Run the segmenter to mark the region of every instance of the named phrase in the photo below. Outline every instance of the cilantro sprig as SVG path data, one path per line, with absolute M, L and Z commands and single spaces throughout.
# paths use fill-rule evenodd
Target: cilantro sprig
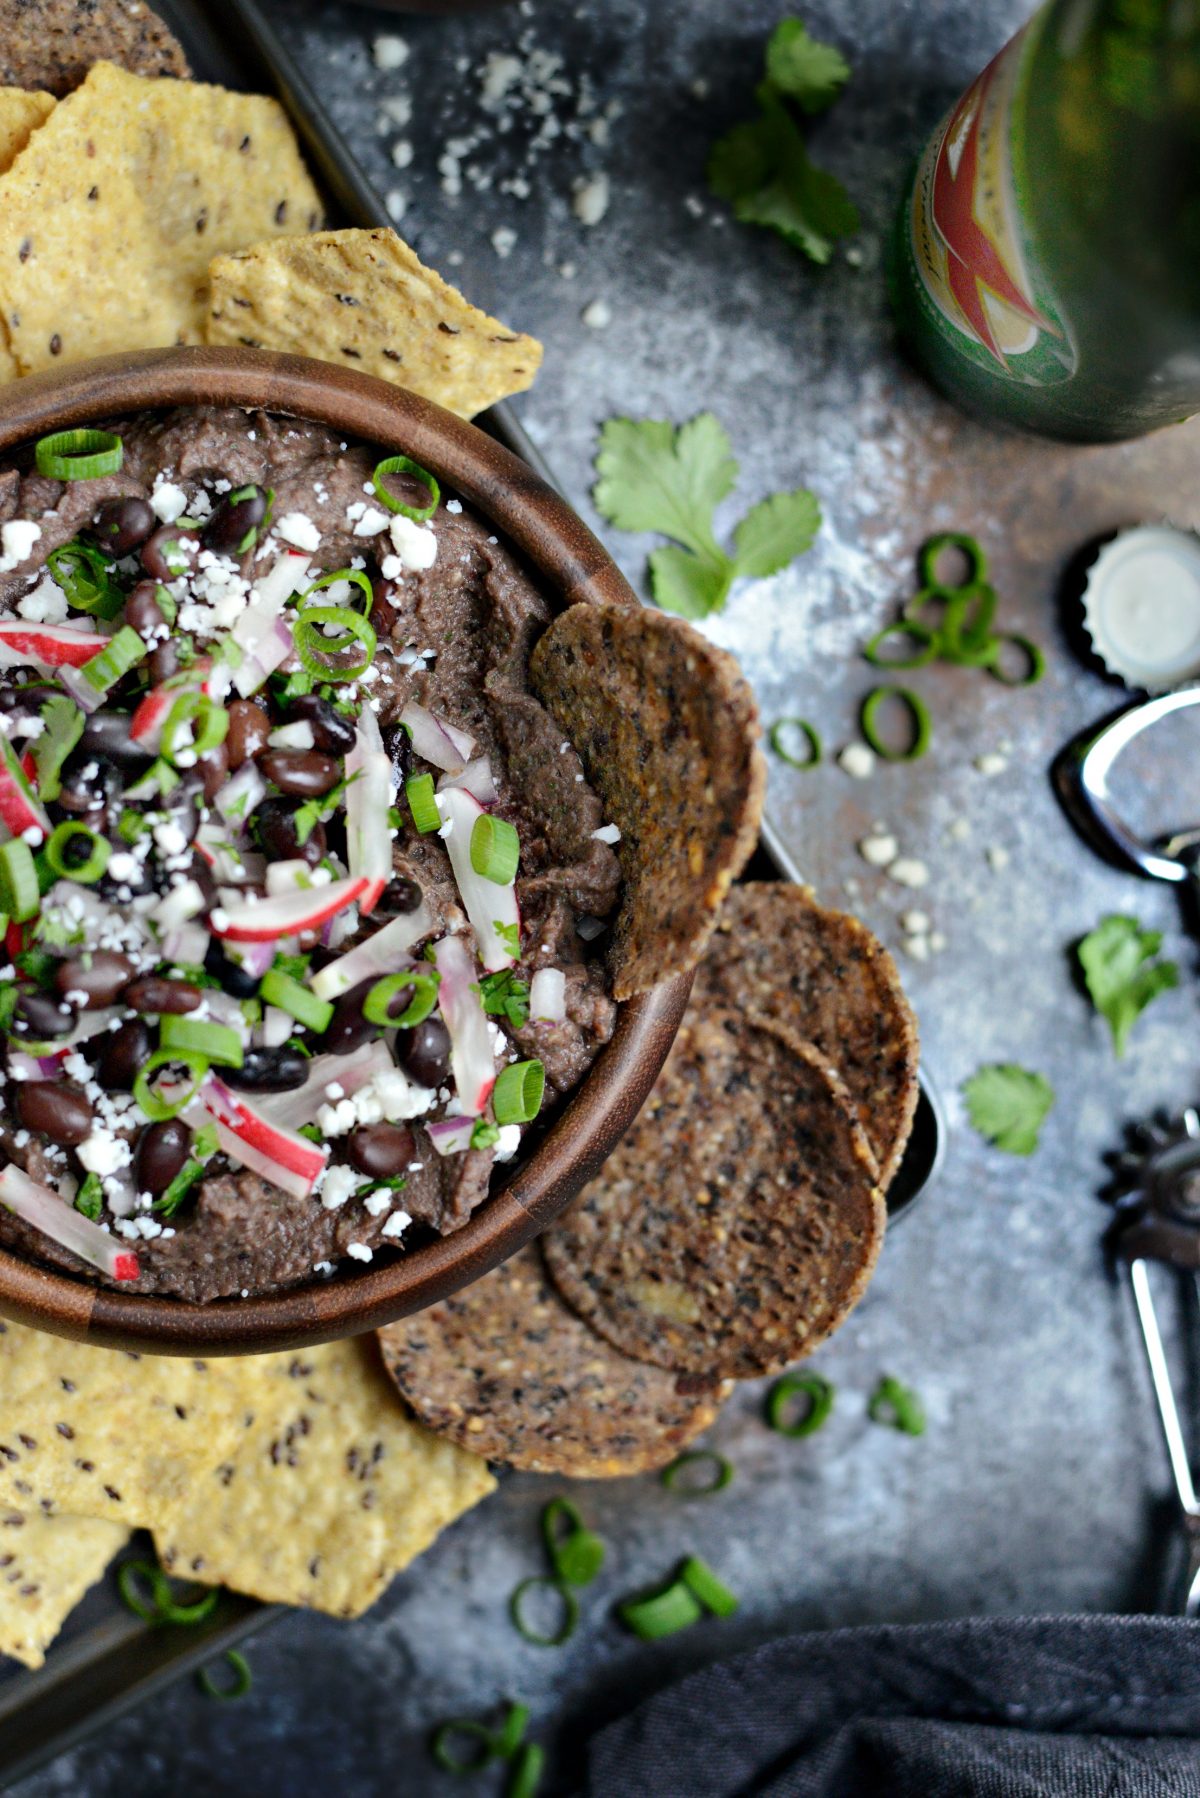
M 859 214 L 839 180 L 812 162 L 795 113 L 811 116 L 824 111 L 837 98 L 851 71 L 837 49 L 813 39 L 799 18 L 783 19 L 767 43 L 766 78 L 756 90 L 760 116 L 733 129 L 714 145 L 707 174 L 715 196 L 728 201 L 739 221 L 771 229 L 818 264 L 828 263 L 836 241 L 858 230 Z
M 1078 944 L 1077 954 L 1092 1003 L 1109 1024 L 1116 1056 L 1123 1056 L 1132 1025 L 1155 997 L 1179 985 L 1179 966 L 1173 961 L 1155 960 L 1162 943 L 1162 932 L 1143 929 L 1137 919 L 1127 915 L 1110 914 Z
M 971 1123 L 981 1136 L 1006 1153 L 1027 1157 L 1037 1149 L 1041 1126 L 1055 1103 L 1055 1091 L 1043 1075 L 1012 1064 L 995 1064 L 981 1067 L 964 1085 L 963 1090 Z
M 733 581 L 738 576 L 763 577 L 776 573 L 810 547 L 821 524 L 820 504 L 805 488 L 776 495 L 753 507 L 734 529 L 732 555 L 717 540 L 714 524 L 715 507 L 731 493 L 739 472 L 727 433 L 713 414 L 704 412 L 677 429 L 667 420 L 613 418 L 604 424 L 595 464 L 598 479 L 592 494 L 597 508 L 614 527 L 628 532 L 653 532 L 672 540 L 670 545 L 653 551 L 649 559 L 651 590 L 659 606 L 693 620 L 722 609 Z

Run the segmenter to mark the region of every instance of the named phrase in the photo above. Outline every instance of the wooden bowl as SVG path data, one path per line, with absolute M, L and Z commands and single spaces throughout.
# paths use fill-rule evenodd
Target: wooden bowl
M 0 1249 L 0 1315 L 57 1334 L 108 1346 L 179 1355 L 247 1354 L 298 1347 L 367 1331 L 431 1304 L 485 1274 L 543 1229 L 600 1167 L 648 1097 L 681 1020 L 692 981 L 688 974 L 664 982 L 647 994 L 620 1006 L 614 1037 L 528 1158 L 512 1166 L 463 1229 L 392 1261 L 268 1295 L 199 1305 L 169 1298 L 131 1294 L 39 1267 Z M 60 428 L 175 405 L 235 404 L 274 410 L 325 423 L 390 452 L 408 453 L 458 492 L 516 548 L 553 604 L 638 603 L 611 558 L 568 506 L 521 461 L 478 429 L 419 397 L 380 381 L 316 361 L 241 349 L 183 348 L 120 355 L 21 380 L 0 391 L 0 454 Z

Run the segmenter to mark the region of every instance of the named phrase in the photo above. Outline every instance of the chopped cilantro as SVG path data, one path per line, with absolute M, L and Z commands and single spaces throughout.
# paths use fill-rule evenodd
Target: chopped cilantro
M 103 1188 L 99 1176 L 93 1172 L 88 1172 L 79 1186 L 74 1202 L 74 1208 L 91 1221 L 95 1222 L 99 1219 L 103 1206 Z
M 160 1195 L 152 1204 L 152 1211 L 165 1218 L 173 1217 L 195 1186 L 203 1179 L 205 1171 L 204 1164 L 196 1159 L 190 1159 Z
M 205 1124 L 195 1131 L 192 1143 L 192 1155 L 200 1161 L 208 1161 L 219 1149 L 219 1140 L 215 1124 Z
M 716 541 L 713 516 L 717 506 L 731 491 L 739 473 L 727 433 L 712 413 L 703 413 L 677 429 L 669 421 L 614 418 L 604 424 L 595 464 L 598 480 L 592 495 L 599 510 L 618 529 L 634 532 L 651 531 L 672 539 L 671 545 L 652 552 L 649 562 L 651 589 L 659 606 L 689 618 L 701 618 L 722 608 L 735 577 L 763 577 L 777 572 L 810 547 L 822 520 L 816 498 L 804 488 L 773 496 L 751 509 L 735 528 L 732 556 Z
M 33 933 L 39 941 L 53 947 L 66 947 L 85 940 L 82 926 L 68 926 L 59 912 L 53 909 L 42 911 L 33 926 Z
M 0 983 L 0 1030 L 7 1031 L 12 1023 L 18 996 L 18 989 L 14 981 Z
M 980 1135 L 1006 1153 L 1023 1156 L 1032 1154 L 1037 1147 L 1040 1128 L 1055 1103 L 1054 1089 L 1043 1076 L 1014 1064 L 996 1064 L 982 1067 L 964 1085 L 963 1090 L 971 1123 Z
M 302 846 L 306 843 L 317 823 L 331 816 L 336 809 L 343 804 L 346 790 L 360 776 L 356 773 L 339 782 L 324 794 L 301 805 L 294 815 L 294 825 L 298 843 Z
M 755 91 L 760 110 L 758 118 L 735 127 L 714 145 L 708 168 L 710 187 L 718 197 L 729 201 L 738 220 L 774 230 L 818 264 L 828 263 L 836 240 L 854 233 L 860 218 L 840 181 L 811 162 L 802 132 L 788 103 L 809 114 L 823 110 L 834 100 L 850 72 L 839 52 L 811 38 L 799 19 L 783 19 L 767 43 L 766 78 Z
M 515 957 L 519 957 L 520 951 L 520 945 L 519 926 L 514 923 L 505 923 L 499 920 L 493 920 L 493 926 L 501 942 L 506 950 Z
M 13 959 L 15 966 L 41 986 L 49 985 L 60 962 L 60 958 L 50 955 L 47 951 L 31 947 L 19 953 Z
M 369 1182 L 356 1187 L 354 1196 L 359 1200 L 379 1191 L 400 1191 L 407 1185 L 407 1177 L 403 1175 L 394 1175 Z
M 488 1015 L 504 1017 L 513 1029 L 518 1029 L 529 1020 L 529 985 L 510 969 L 482 976 L 478 985 L 484 1010 Z
M 1162 932 L 1143 929 L 1134 917 L 1111 913 L 1079 943 L 1077 954 L 1094 1007 L 1108 1022 L 1116 1055 L 1123 1056 L 1131 1027 L 1141 1013 L 1158 995 L 1179 985 L 1179 968 L 1174 961 L 1154 960 L 1162 944 Z
M 54 695 L 39 709 L 44 731 L 34 742 L 32 750 L 39 797 L 46 802 L 56 800 L 60 795 L 62 766 L 82 735 L 86 722 L 84 713 L 65 695 Z
M 189 984 L 203 988 L 220 989 L 221 983 L 217 978 L 209 973 L 203 965 L 180 963 L 173 963 L 170 970 L 172 976 L 185 981 Z
M 303 980 L 308 977 L 310 957 L 304 954 L 289 954 L 277 953 L 272 964 L 272 970 L 283 973 L 296 980 Z
M 398 808 L 393 806 L 388 809 L 388 824 L 390 829 L 402 829 L 404 826 L 404 821 L 401 813 Z
M 500 1131 L 497 1125 L 489 1121 L 481 1119 L 474 1126 L 470 1140 L 471 1150 L 489 1148 L 499 1141 Z
M 324 1139 L 321 1131 L 316 1124 L 305 1124 L 298 1129 L 297 1134 L 315 1143 L 322 1143 Z

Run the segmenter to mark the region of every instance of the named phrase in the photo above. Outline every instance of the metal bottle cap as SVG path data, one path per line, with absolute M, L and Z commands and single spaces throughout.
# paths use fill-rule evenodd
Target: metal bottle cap
M 1135 527 L 1122 533 L 1103 548 L 1090 570 L 1083 599 L 1085 625 L 1098 657 L 1109 671 L 1129 686 L 1152 694 L 1168 691 L 1200 676 L 1200 537 L 1169 525 Z

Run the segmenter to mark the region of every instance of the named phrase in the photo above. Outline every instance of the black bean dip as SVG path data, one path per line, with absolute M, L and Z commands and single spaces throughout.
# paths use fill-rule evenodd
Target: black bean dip
M 497 1161 L 511 1160 L 529 1123 L 584 1076 L 616 1021 L 599 951 L 620 887 L 615 839 L 574 749 L 528 689 L 527 659 L 552 610 L 509 549 L 425 471 L 309 423 L 238 409 L 191 408 L 46 440 L 0 471 L 0 905 L 8 924 L 0 968 L 0 1246 L 129 1290 L 202 1301 L 279 1289 L 459 1228 L 486 1197 Z

